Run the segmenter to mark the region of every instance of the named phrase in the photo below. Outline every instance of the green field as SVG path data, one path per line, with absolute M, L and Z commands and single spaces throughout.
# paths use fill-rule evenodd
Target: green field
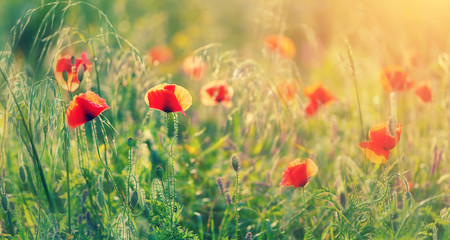
M 0 4 L 0 182 L 0 239 L 209 239 L 213 240 L 232 239 L 450 239 L 450 3 L 444 0 L 340 0 L 95 0 L 65 1 L 43 0 L 2 0 Z

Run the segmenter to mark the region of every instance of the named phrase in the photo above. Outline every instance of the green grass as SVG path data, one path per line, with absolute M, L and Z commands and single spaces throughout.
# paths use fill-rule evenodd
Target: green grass
M 0 3 L 0 12 L 5 20 L 0 26 L 1 51 L 0 56 L 0 155 L 1 239 L 352 239 L 450 239 L 449 135 L 450 129 L 450 62 L 447 33 L 449 18 L 444 10 L 449 4 L 433 0 L 428 3 L 403 1 L 354 2 L 276 1 L 189 1 L 100 0 L 90 1 L 33 1 L 17 0 Z M 367 139 L 370 127 L 387 119 L 402 123 L 401 137 L 387 164 L 379 165 L 371 163 L 357 145 Z M 143 100 L 147 90 L 160 83 L 172 83 L 185 87 L 193 97 L 193 103 L 184 116 L 150 109 Z M 424 104 L 411 90 L 394 94 L 385 93 L 378 79 L 380 72 L 386 65 L 401 64 L 413 79 L 431 83 L 434 101 Z M 77 56 L 86 51 L 93 67 L 73 94 L 64 91 L 55 81 L 54 70 L 59 55 L 69 53 Z M 73 95 L 94 90 L 111 107 L 93 120 L 75 129 L 68 127 L 65 113 Z M 280 187 L 282 173 L 291 160 L 308 157 L 317 164 L 319 171 L 304 188 Z M 225 80 L 234 90 L 233 107 L 205 106 L 200 100 L 200 87 L 213 80 Z M 303 112 L 308 102 L 302 88 L 319 81 L 339 99 L 321 108 L 315 116 L 307 118 Z M 298 50 L 295 59 L 286 59 L 264 48 L 264 37 L 281 32 L 293 40 Z M 193 54 L 201 56 L 209 65 L 203 81 L 194 81 L 181 72 L 183 58 Z M 154 45 L 168 45 L 173 51 L 175 60 L 165 65 L 153 66 L 148 62 L 147 50 Z M 299 86 L 294 101 L 286 102 L 279 95 L 278 84 L 292 78 Z M 409 60 L 413 51 L 419 55 L 419 62 L 414 66 Z M 222 183 L 222 193 L 217 184 L 219 176 Z

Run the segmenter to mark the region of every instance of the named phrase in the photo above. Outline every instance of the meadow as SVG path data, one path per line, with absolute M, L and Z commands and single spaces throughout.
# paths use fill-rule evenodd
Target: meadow
M 207 239 L 216 240 L 229 239 L 450 239 L 450 27 L 449 2 L 442 0 L 380 0 L 376 1 L 332 0 L 93 0 L 89 1 L 13 0 L 0 2 L 0 139 L 0 239 Z

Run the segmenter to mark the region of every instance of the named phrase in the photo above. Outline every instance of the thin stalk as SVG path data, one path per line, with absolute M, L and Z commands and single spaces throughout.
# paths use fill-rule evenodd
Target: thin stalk
M 234 203 L 235 219 L 235 238 L 238 239 L 239 223 L 239 213 L 238 206 L 239 188 L 239 175 L 238 171 L 235 171 L 236 176 L 235 199 Z
M 361 141 L 364 141 L 364 137 L 365 133 L 363 124 L 363 120 L 361 108 L 359 93 L 357 82 L 357 80 L 355 70 L 354 61 L 351 47 L 348 41 L 349 40 L 346 40 L 347 52 L 350 63 L 351 68 L 352 72 L 352 77 L 354 85 L 357 101 L 358 109 L 359 113 L 359 117 L 361 130 Z M 364 165 L 365 170 L 367 173 L 367 161 L 365 153 L 364 155 L 364 160 L 365 158 Z
M 70 190 L 71 192 L 70 185 L 70 165 L 69 161 L 68 152 L 69 147 L 67 143 L 68 143 L 68 133 L 65 125 L 64 136 L 65 139 L 64 144 L 64 155 L 63 155 L 66 167 L 67 188 L 67 193 L 68 213 L 68 226 L 70 235 L 72 233 L 71 228 L 71 206 L 70 199 L 71 201 Z
M 32 158 L 34 160 L 35 166 L 38 170 L 40 180 L 43 186 L 47 199 L 49 206 L 50 212 L 53 213 L 55 212 L 53 202 L 46 182 L 44 173 L 42 167 L 33 139 L 32 139 L 30 131 L 28 130 L 27 123 L 22 112 L 19 104 L 14 94 L 10 85 L 10 83 L 6 75 L 3 70 L 3 69 L 0 68 L 0 72 L 3 77 L 4 80 L 18 109 L 19 113 L 20 114 L 22 123 L 27 134 L 27 136 L 31 146 Z

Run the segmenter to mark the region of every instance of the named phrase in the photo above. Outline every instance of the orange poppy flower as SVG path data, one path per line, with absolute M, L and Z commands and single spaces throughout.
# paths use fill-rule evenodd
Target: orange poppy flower
M 166 113 L 173 112 L 181 112 L 185 116 L 186 116 L 184 112 L 186 110 L 191 106 L 192 102 L 192 98 L 189 92 L 184 88 L 180 86 L 173 84 L 165 84 L 160 84 L 148 90 L 145 96 L 145 101 L 147 105 L 151 108 L 166 112 Z
M 222 81 L 212 81 L 201 88 L 200 94 L 201 96 L 201 100 L 203 104 L 208 106 L 212 106 L 216 105 L 220 103 L 224 105 L 227 109 L 228 108 L 232 107 L 233 103 L 232 103 L 231 99 L 233 95 L 233 88 L 226 83 L 228 82 Z
M 390 154 L 390 150 L 394 148 L 400 139 L 401 131 L 402 128 L 400 123 L 397 124 L 394 135 L 391 134 L 389 128 L 389 121 L 384 122 L 373 126 L 369 131 L 369 141 L 359 143 L 360 148 L 361 148 L 369 160 L 373 162 L 378 164 L 382 164 L 386 163 L 389 159 Z
M 323 105 L 330 104 L 333 100 L 337 99 L 336 98 L 328 89 L 324 88 L 320 82 L 318 82 L 309 86 L 304 89 L 304 94 L 308 97 L 310 101 L 308 105 L 305 109 L 306 116 L 310 116 L 314 115 L 317 111 L 319 106 L 323 104 L 325 104 Z
M 421 83 L 415 90 L 415 94 L 423 100 L 421 101 L 427 102 L 431 102 L 432 98 L 432 94 L 430 85 L 426 83 Z
M 185 74 L 189 76 L 195 80 L 201 80 L 206 72 L 207 68 L 207 65 L 201 57 L 197 56 L 188 56 L 183 62 L 182 67 L 185 73 Z
M 264 41 L 264 44 L 266 48 L 272 51 L 277 52 L 286 58 L 292 58 L 294 57 L 296 53 L 296 49 L 295 45 L 291 39 L 283 35 L 271 35 L 267 37 L 266 37 Z
M 109 108 L 104 99 L 100 98 L 98 95 L 91 91 L 77 95 L 73 99 L 69 104 L 66 114 L 68 125 L 72 128 L 76 128 L 76 127 L 92 120 L 98 116 L 101 113 Z
M 87 53 L 83 52 L 80 58 L 75 58 L 74 64 L 72 64 L 72 56 L 63 56 L 59 58 L 56 64 L 55 74 L 55 78 L 60 85 L 63 89 L 68 91 L 73 92 L 79 87 L 80 82 L 78 72 L 81 64 L 84 68 L 84 71 L 91 71 L 92 67 L 92 64 L 87 57 Z M 67 72 L 67 79 L 64 79 L 64 72 Z
M 291 101 L 296 97 L 297 93 L 297 86 L 296 82 L 292 80 L 288 80 L 288 81 L 281 82 L 278 86 L 277 89 L 280 96 L 282 98 L 287 102 Z
M 304 187 L 308 182 L 309 178 L 317 174 L 318 168 L 316 164 L 310 159 L 306 158 L 304 162 L 300 159 L 297 159 L 289 163 L 287 169 L 285 169 L 282 176 L 282 180 L 280 185 L 289 186 L 293 186 L 296 188 L 300 187 Z
M 157 64 L 162 64 L 170 62 L 173 58 L 173 54 L 171 50 L 168 47 L 164 46 L 155 46 L 149 50 L 150 59 L 152 63 Z
M 407 90 L 411 88 L 415 85 L 415 81 L 409 78 L 407 73 L 399 66 L 389 66 L 381 72 L 380 77 L 380 81 L 384 90 L 387 92 L 395 92 L 400 91 Z

